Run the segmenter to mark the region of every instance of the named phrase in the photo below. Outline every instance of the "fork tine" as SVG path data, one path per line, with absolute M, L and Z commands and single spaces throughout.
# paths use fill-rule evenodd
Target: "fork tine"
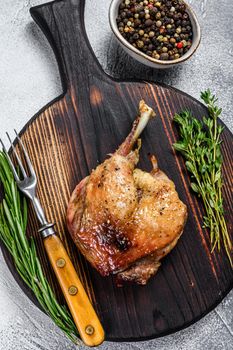
M 14 145 L 12 142 L 10 137 L 8 133 L 6 131 L 6 134 L 8 138 L 14 153 L 16 158 L 21 171 L 24 178 L 28 177 L 27 176 L 26 172 L 21 161 L 20 157 L 19 157 Z
M 23 151 L 27 165 L 29 169 L 32 176 L 36 176 L 33 166 L 31 162 L 28 154 L 25 147 L 18 134 L 16 130 L 14 129 L 17 139 Z
M 2 140 L 0 138 L 0 142 L 3 148 L 3 150 L 5 154 L 8 161 L 10 167 L 12 171 L 13 175 L 15 179 L 15 181 L 20 181 L 20 180 L 17 173 L 15 168 L 12 162 L 10 157 L 9 156 L 4 144 Z

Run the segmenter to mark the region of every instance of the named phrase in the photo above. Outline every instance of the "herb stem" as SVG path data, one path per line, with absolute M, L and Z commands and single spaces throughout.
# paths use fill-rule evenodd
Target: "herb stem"
M 222 242 L 231 265 L 233 267 L 231 255 L 232 251 L 232 245 L 224 216 L 222 189 L 222 158 L 220 146 L 221 142 L 220 136 L 223 130 L 222 126 L 218 125 L 218 118 L 222 111 L 216 104 L 218 99 L 211 94 L 210 90 L 201 93 L 201 97 L 207 106 L 209 114 L 209 116 L 204 118 L 200 121 L 194 117 L 188 110 L 175 115 L 174 120 L 179 126 L 179 130 L 181 138 L 178 142 L 174 144 L 174 148 L 182 153 L 186 160 L 186 166 L 191 175 L 192 182 L 191 187 L 198 195 L 202 200 L 204 205 L 205 215 L 203 218 L 204 227 L 210 229 L 210 240 L 213 252 L 216 247 L 219 252 Z
M 5 194 L 5 197 L 0 205 L 0 238 L 3 242 L 11 254 L 15 263 L 16 269 L 23 280 L 32 291 L 43 309 L 46 313 L 63 331 L 72 342 L 76 344 L 80 344 L 79 335 L 68 309 L 64 306 L 59 305 L 53 292 L 44 274 L 39 260 L 37 256 L 35 244 L 33 238 L 29 240 L 26 236 L 27 216 L 27 204 L 25 198 L 21 198 L 6 157 L 4 153 L 0 151 L 0 181 L 2 182 Z

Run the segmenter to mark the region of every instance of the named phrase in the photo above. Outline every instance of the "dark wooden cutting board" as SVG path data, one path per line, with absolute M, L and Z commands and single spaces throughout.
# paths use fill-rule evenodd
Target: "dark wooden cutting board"
M 41 110 L 25 127 L 21 133 L 39 178 L 38 195 L 46 212 L 48 219 L 57 223 L 57 229 L 100 317 L 106 332 L 106 339 L 124 341 L 147 339 L 164 335 L 181 329 L 196 321 L 216 306 L 230 290 L 233 284 L 233 273 L 225 254 L 210 253 L 209 232 L 202 228 L 203 207 L 189 188 L 190 180 L 181 157 L 174 152 L 172 145 L 177 138 L 177 132 L 172 120 L 174 113 L 188 107 L 198 117 L 206 113 L 205 107 L 197 101 L 183 93 L 174 89 L 154 83 L 139 81 L 117 81 L 105 74 L 96 59 L 89 44 L 84 26 L 84 0 L 62 0 L 32 8 L 30 13 L 43 31 L 52 46 L 58 62 L 63 85 L 64 93 Z M 184 232 L 176 248 L 164 259 L 157 275 L 145 286 L 129 285 L 119 288 L 115 286 L 112 277 L 102 278 L 79 253 L 69 236 L 65 223 L 67 202 L 76 184 L 111 153 L 125 138 L 137 113 L 138 103 L 142 98 L 155 109 L 157 117 L 151 121 L 143 134 L 140 167 L 149 170 L 150 166 L 147 154 L 152 153 L 157 155 L 160 167 L 175 183 L 181 198 L 188 206 L 189 216 Z M 233 170 L 232 165 L 233 137 L 226 127 L 223 134 L 223 144 L 224 164 L 223 169 L 225 214 L 229 231 L 232 235 L 232 186 Z M 46 274 L 60 301 L 64 302 L 61 292 L 47 259 L 41 238 L 37 232 L 38 223 L 32 210 L 29 210 L 28 234 L 35 236 L 38 252 Z M 5 258 L 16 280 L 28 296 L 35 302 L 35 298 L 22 282 L 16 272 L 12 261 L 7 251 L 3 248 Z

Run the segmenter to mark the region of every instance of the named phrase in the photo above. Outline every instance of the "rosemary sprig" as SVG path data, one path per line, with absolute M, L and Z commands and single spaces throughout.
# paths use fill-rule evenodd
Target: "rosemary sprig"
M 178 151 L 180 151 L 186 160 L 185 164 L 188 170 L 191 174 L 192 181 L 191 186 L 193 191 L 197 193 L 202 198 L 206 214 L 203 218 L 204 227 L 210 229 L 210 238 L 212 247 L 212 251 L 216 248 L 220 250 L 222 240 L 226 252 L 232 267 L 233 267 L 232 259 L 231 255 L 232 251 L 232 243 L 227 228 L 224 216 L 222 189 L 223 184 L 221 171 L 222 169 L 221 141 L 220 136 L 224 128 L 216 122 L 222 111 L 217 105 L 217 98 L 208 90 L 201 93 L 201 98 L 208 108 L 209 116 L 204 118 L 200 121 L 194 117 L 190 111 L 185 111 L 175 115 L 173 120 L 179 125 L 180 140 L 174 144 L 174 148 Z
M 13 258 L 17 271 L 28 287 L 32 290 L 38 301 L 48 316 L 50 316 L 57 326 L 62 329 L 69 339 L 76 344 L 80 343 L 77 330 L 70 314 L 65 306 L 60 306 L 46 278 L 43 273 L 40 262 L 37 255 L 35 244 L 33 238 L 27 239 L 26 235 L 27 219 L 27 203 L 25 198 L 20 195 L 16 184 L 4 153 L 0 151 L 0 180 L 3 185 L 5 197 L 0 205 L 0 238 L 3 242 L 11 254 Z

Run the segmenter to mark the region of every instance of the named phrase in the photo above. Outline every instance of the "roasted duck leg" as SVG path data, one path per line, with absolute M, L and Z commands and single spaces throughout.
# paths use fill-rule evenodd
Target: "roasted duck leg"
M 138 138 L 150 119 L 154 116 L 154 111 L 141 100 L 139 107 L 139 114 L 134 123 L 131 132 L 115 153 L 101 164 L 77 185 L 72 195 L 68 206 L 67 217 L 67 223 L 69 231 L 76 245 L 91 264 L 104 276 L 115 273 L 119 285 L 123 281 L 133 281 L 140 284 L 146 284 L 149 278 L 156 273 L 160 265 L 160 259 L 169 253 L 173 249 L 182 233 L 187 217 L 187 209 L 185 205 L 179 198 L 174 184 L 158 167 L 155 156 L 151 156 L 152 170 L 150 174 L 135 167 L 139 160 L 139 153 L 141 142 Z M 137 141 L 137 148 L 132 149 Z

